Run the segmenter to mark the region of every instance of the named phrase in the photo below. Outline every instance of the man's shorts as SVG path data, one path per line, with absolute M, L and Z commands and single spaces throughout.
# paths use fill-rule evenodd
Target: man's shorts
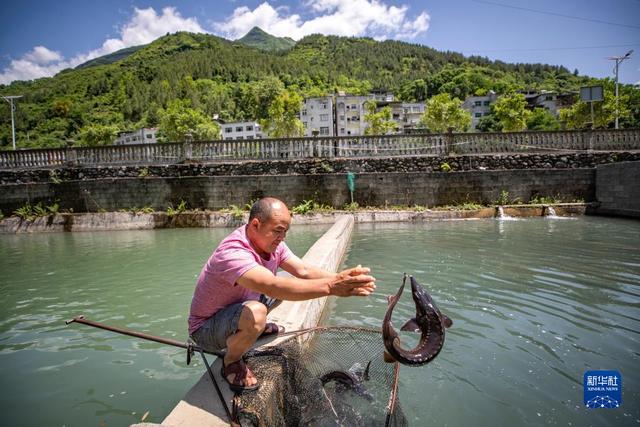
M 243 307 L 250 301 L 244 301 L 246 302 L 233 304 L 218 311 L 213 316 L 206 320 L 204 324 L 189 337 L 198 345 L 208 352 L 219 353 L 226 347 L 226 339 L 237 332 L 240 317 Z M 274 299 L 262 294 L 260 297 L 259 302 L 263 303 L 267 308 L 268 312 L 280 304 L 283 300 Z

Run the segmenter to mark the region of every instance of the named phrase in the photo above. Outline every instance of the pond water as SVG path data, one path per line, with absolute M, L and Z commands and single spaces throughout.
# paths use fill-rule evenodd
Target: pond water
M 386 296 L 395 293 L 400 285 L 403 271 L 414 275 L 428 290 L 442 311 L 453 319 L 454 325 L 447 331 L 445 346 L 438 358 L 424 367 L 401 367 L 400 402 L 412 425 L 460 426 L 531 425 L 640 425 L 640 222 L 620 219 L 582 217 L 575 219 L 536 218 L 517 220 L 486 220 L 413 224 L 364 224 L 357 227 L 346 263 L 369 265 L 377 279 L 377 292 L 367 299 L 337 299 L 332 302 L 327 324 L 380 327 L 387 305 Z M 622 376 L 622 406 L 616 409 L 586 409 L 583 404 L 583 376 L 586 370 L 618 370 Z M 410 291 L 406 290 L 394 312 L 393 321 L 397 329 L 416 312 Z M 416 338 L 412 333 L 401 333 L 406 347 L 411 347 Z
M 160 423 L 204 372 L 201 361 L 196 358 L 188 367 L 184 350 L 111 333 L 79 324 L 65 325 L 64 321 L 81 314 L 93 320 L 184 341 L 186 337 L 187 317 L 196 278 L 204 262 L 230 229 L 182 229 L 176 230 L 99 232 L 26 235 L 0 235 L 0 381 L 4 387 L 0 399 L 0 426 L 127 426 L 138 421 L 149 410 L 147 421 Z M 328 227 L 294 227 L 288 235 L 288 245 L 301 256 Z

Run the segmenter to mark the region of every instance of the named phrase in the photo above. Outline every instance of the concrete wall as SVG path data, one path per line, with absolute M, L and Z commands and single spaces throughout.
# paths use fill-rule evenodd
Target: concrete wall
M 633 217 L 640 218 L 640 161 L 634 162 L 624 162 L 607 165 L 598 166 L 596 169 L 596 199 L 601 205 L 591 213 L 603 215 L 609 215 Z
M 61 209 L 72 209 L 76 212 L 116 211 L 120 209 L 149 206 L 157 210 L 166 210 L 170 204 L 175 207 L 183 199 L 191 209 L 222 209 L 232 204 L 243 206 L 249 201 L 268 195 L 279 197 L 292 206 L 310 198 L 337 208 L 351 201 L 344 174 L 308 175 L 203 176 L 163 178 L 158 177 L 97 179 L 42 183 L 7 184 L 0 186 L 0 210 L 6 215 L 27 203 L 48 205 L 58 202 Z M 467 201 L 492 203 L 499 198 L 502 191 L 508 191 L 510 200 L 517 198 L 525 202 L 536 196 L 553 196 L 568 202 L 579 198 L 587 202 L 595 200 L 595 169 L 531 169 L 525 170 L 446 172 L 431 172 L 360 173 L 356 175 L 354 200 L 362 206 L 407 205 L 422 205 L 431 206 L 455 204 Z
M 185 396 L 165 419 L 161 425 L 178 427 L 230 426 L 221 403 L 218 398 L 213 384 L 206 372 L 198 382 Z M 346 215 L 338 219 L 335 223 L 308 251 L 303 258 L 304 261 L 329 271 L 335 272 L 340 267 L 350 241 L 354 223 L 353 217 Z M 296 302 L 284 302 L 269 314 L 269 320 L 277 322 L 282 325 L 289 331 L 293 331 L 317 325 L 325 305 L 326 297 L 312 300 Z M 227 402 L 229 408 L 231 408 L 233 396 L 225 381 L 220 375 L 221 362 L 218 358 L 212 367 L 216 377 L 216 381 L 220 386 Z M 270 342 L 275 345 L 277 340 Z

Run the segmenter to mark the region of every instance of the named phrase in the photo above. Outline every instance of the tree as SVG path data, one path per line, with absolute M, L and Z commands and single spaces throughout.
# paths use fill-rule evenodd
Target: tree
M 269 136 L 277 138 L 295 137 L 304 135 L 304 127 L 298 116 L 302 103 L 302 97 L 294 92 L 287 90 L 276 97 L 268 108 L 268 117 L 260 121 L 263 128 Z
M 493 105 L 493 113 L 502 126 L 504 132 L 520 131 L 526 129 L 527 120 L 532 113 L 526 109 L 527 102 L 523 94 L 517 93 L 512 93 L 499 97 Z
M 609 128 L 615 121 L 615 113 L 616 109 L 615 102 L 615 95 L 612 82 L 609 86 L 605 81 L 604 90 L 604 101 L 593 103 L 594 117 L 593 128 Z M 591 107 L 588 102 L 578 101 L 568 108 L 561 109 L 559 113 L 560 120 L 569 129 L 582 129 L 588 127 L 591 122 Z M 626 94 L 619 94 L 619 105 L 618 107 L 620 120 L 624 122 L 631 119 L 631 111 L 629 107 L 630 96 Z
M 544 108 L 535 108 L 532 113 L 527 120 L 527 130 L 539 131 L 560 130 L 560 123 L 556 117 L 548 110 Z
M 162 134 L 167 140 L 172 142 L 185 141 L 190 139 L 195 140 L 205 140 L 218 139 L 220 136 L 220 129 L 219 125 L 205 115 L 202 111 L 191 108 L 189 100 L 182 100 L 178 99 L 169 102 L 167 108 L 159 110 L 159 115 L 160 119 L 159 128 Z
M 442 93 L 431 98 L 427 103 L 425 107 L 425 112 L 419 121 L 419 125 L 427 128 L 432 132 L 441 133 L 445 132 L 450 128 L 462 132 L 466 131 L 469 127 L 471 123 L 471 117 L 469 113 L 462 108 L 462 102 L 457 98 L 452 99 L 448 93 Z
M 85 146 L 110 145 L 115 140 L 118 130 L 117 126 L 112 125 L 90 124 L 83 127 L 79 132 L 80 145 Z
M 490 113 L 490 114 L 481 118 L 476 126 L 476 130 L 480 132 L 502 132 L 502 125 L 499 121 L 494 114 Z
M 365 107 L 366 113 L 364 118 L 368 125 L 365 131 L 365 135 L 381 135 L 388 134 L 397 130 L 398 127 L 397 123 L 392 120 L 392 114 L 390 106 L 383 107 L 380 111 L 376 111 L 376 102 L 370 100 L 365 103 Z

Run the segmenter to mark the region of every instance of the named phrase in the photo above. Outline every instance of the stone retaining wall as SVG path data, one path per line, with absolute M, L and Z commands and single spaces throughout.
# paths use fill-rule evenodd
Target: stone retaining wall
M 183 199 L 190 209 L 218 210 L 234 205 L 243 206 L 248 202 L 268 195 L 280 198 L 292 207 L 310 198 L 338 209 L 351 201 L 345 174 L 324 174 L 320 175 L 284 175 L 220 176 L 167 178 L 130 178 L 69 181 L 58 183 L 13 184 L 0 186 L 0 209 L 6 216 L 27 203 L 47 205 L 58 203 L 60 208 L 80 212 L 116 211 L 123 209 L 150 207 L 157 211 L 165 211 L 169 205 L 176 207 Z M 404 205 L 440 206 L 471 202 L 487 204 L 493 203 L 506 191 L 509 201 L 518 199 L 524 203 L 537 196 L 548 196 L 564 201 L 592 201 L 595 197 L 595 169 L 529 169 L 521 170 L 451 172 L 360 173 L 356 175 L 354 199 L 360 206 L 381 206 Z
M 538 154 L 482 155 L 435 157 L 436 156 L 341 159 L 325 159 L 286 161 L 251 161 L 205 164 L 151 166 L 108 166 L 88 168 L 71 167 L 67 168 L 12 170 L 0 170 L 0 185 L 13 184 L 76 181 L 98 179 L 123 178 L 164 177 L 168 178 L 206 176 L 296 175 L 311 175 L 352 172 L 358 173 L 409 172 L 441 172 L 445 163 L 453 171 L 534 169 L 561 169 L 594 168 L 598 165 L 626 161 L 640 161 L 640 152 L 594 152 L 588 153 Z

